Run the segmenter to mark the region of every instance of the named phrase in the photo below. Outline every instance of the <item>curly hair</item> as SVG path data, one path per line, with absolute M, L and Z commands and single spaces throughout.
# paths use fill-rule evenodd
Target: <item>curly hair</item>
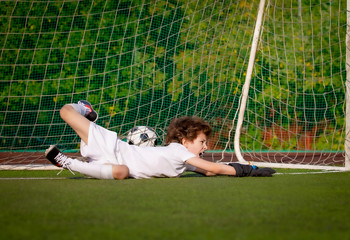
M 172 120 L 168 127 L 165 142 L 166 140 L 166 144 L 174 143 L 182 143 L 182 139 L 186 138 L 187 139 L 191 141 L 192 141 L 197 138 L 197 136 L 199 132 L 203 132 L 207 137 L 211 134 L 212 130 L 211 126 L 205 121 L 202 119 L 196 116 L 183 116 L 185 117 L 176 118 Z

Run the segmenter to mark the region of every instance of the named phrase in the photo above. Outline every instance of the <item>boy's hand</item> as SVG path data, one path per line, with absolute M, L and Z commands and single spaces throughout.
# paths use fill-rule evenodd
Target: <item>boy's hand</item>
M 256 166 L 246 165 L 241 164 L 237 163 L 229 163 L 228 165 L 233 167 L 236 171 L 236 177 L 244 177 L 248 176 L 257 177 L 270 177 L 276 172 L 274 169 L 270 168 L 260 168 Z
M 273 174 L 277 172 L 274 169 L 270 168 L 259 168 L 254 170 L 253 170 L 250 176 L 257 177 L 271 177 L 272 175 Z

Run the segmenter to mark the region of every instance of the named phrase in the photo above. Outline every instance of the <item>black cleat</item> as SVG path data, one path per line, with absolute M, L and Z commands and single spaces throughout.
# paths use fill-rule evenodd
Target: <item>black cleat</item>
M 54 165 L 58 167 L 68 168 L 68 166 L 70 163 L 67 156 L 62 153 L 55 145 L 52 145 L 45 151 L 45 155 L 48 160 Z
M 84 106 L 88 111 L 88 112 L 85 116 L 86 118 L 92 122 L 96 122 L 98 118 L 98 114 L 97 113 L 92 107 L 92 106 L 88 101 L 84 100 L 80 100 L 79 102 L 78 100 L 78 104 Z

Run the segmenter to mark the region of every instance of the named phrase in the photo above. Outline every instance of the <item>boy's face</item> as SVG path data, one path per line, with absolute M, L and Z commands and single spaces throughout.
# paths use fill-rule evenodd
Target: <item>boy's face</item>
M 203 132 L 199 132 L 197 136 L 197 138 L 192 141 L 185 139 L 182 140 L 182 143 L 187 149 L 198 157 L 199 157 L 201 153 L 205 153 L 204 152 L 207 148 L 207 137 Z

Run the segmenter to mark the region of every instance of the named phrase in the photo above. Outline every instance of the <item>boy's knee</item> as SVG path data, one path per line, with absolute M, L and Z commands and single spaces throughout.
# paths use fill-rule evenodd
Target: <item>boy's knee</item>
M 120 180 L 128 178 L 129 174 L 129 168 L 125 165 L 113 165 L 112 171 L 114 179 L 116 179 Z
M 60 115 L 63 120 L 67 114 L 69 114 L 70 111 L 74 109 L 68 104 L 64 105 L 60 110 Z

